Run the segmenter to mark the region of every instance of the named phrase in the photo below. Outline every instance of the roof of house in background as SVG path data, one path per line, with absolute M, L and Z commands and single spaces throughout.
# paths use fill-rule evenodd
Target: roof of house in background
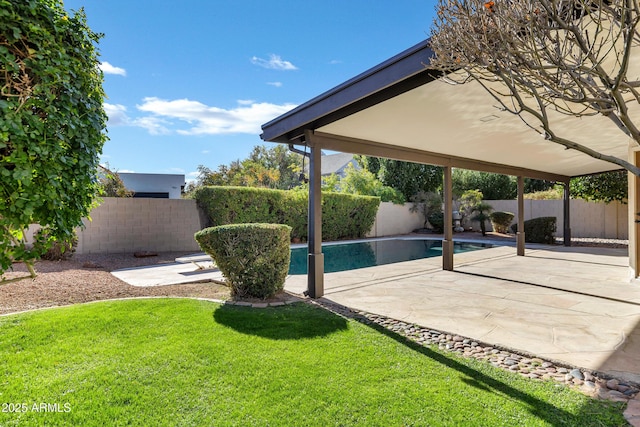
M 321 169 L 321 174 L 322 176 L 334 174 L 341 175 L 348 165 L 348 164 L 353 163 L 354 167 L 358 167 L 357 163 L 354 158 L 354 155 L 350 153 L 337 153 L 335 154 L 324 155 L 322 158 Z

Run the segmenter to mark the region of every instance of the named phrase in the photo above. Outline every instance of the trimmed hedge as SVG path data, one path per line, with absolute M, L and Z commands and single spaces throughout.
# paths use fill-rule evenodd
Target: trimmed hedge
M 500 233 L 507 233 L 512 222 L 515 216 L 512 212 L 508 212 L 497 211 L 490 214 L 490 220 L 492 225 L 493 231 Z
M 228 281 L 232 291 L 232 295 L 238 297 L 249 297 L 267 299 L 283 289 L 285 280 L 288 273 L 290 261 L 290 240 L 291 226 L 276 224 L 233 224 L 207 228 L 195 233 L 195 239 L 203 250 L 213 258 L 217 265 Z
M 308 197 L 306 193 L 258 188 L 209 186 L 199 188 L 194 195 L 198 205 L 205 213 L 211 226 L 245 223 L 262 223 L 285 224 L 292 228 L 291 237 L 305 241 L 308 237 L 307 223 Z M 379 197 L 362 196 L 334 193 L 322 193 L 322 231 L 324 240 L 335 240 L 364 237 L 372 228 L 380 202 Z
M 534 243 L 555 244 L 555 239 L 554 234 L 557 230 L 556 217 L 539 217 L 537 218 L 531 219 L 524 222 L 525 240 L 528 243 Z M 517 223 L 510 226 L 514 233 L 517 233 Z
M 437 212 L 433 212 L 428 215 L 428 221 L 431 225 L 432 226 L 434 231 L 438 233 L 442 233 L 444 230 L 444 213 L 441 211 L 435 211 Z

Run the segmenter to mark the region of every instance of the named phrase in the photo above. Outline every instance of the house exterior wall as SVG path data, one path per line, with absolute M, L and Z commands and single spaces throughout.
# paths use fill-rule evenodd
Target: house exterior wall
M 168 193 L 170 199 L 180 199 L 182 189 L 185 184 L 185 176 L 181 174 L 155 174 L 133 173 L 124 173 L 117 173 L 122 180 L 126 188 L 135 192 L 154 193 Z

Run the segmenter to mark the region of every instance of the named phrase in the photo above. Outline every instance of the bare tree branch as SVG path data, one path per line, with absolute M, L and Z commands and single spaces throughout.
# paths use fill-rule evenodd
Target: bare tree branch
M 640 145 L 640 131 L 629 112 L 630 105 L 640 106 L 640 83 L 636 76 L 628 77 L 632 49 L 640 47 L 640 37 L 637 30 L 640 20 L 640 5 L 636 0 L 439 0 L 431 38 L 431 47 L 435 55 L 429 66 L 444 72 L 447 82 L 461 84 L 475 80 L 499 103 L 501 109 L 519 115 L 527 125 L 550 141 L 599 159 L 616 164 L 640 176 L 640 170 L 625 160 L 594 151 L 585 145 L 555 133 L 550 124 L 548 110 L 576 117 L 599 115 L 607 117 L 627 136 Z M 538 124 L 528 123 L 533 118 Z

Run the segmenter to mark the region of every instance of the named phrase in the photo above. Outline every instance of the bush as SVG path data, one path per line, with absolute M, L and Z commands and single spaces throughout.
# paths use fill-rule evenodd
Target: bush
M 290 262 L 290 240 L 291 226 L 277 224 L 235 224 L 206 228 L 196 233 L 195 238 L 202 249 L 211 256 L 228 281 L 232 291 L 232 295 L 238 297 L 250 297 L 266 299 L 283 289 Z
M 46 228 L 42 228 L 36 232 L 35 241 L 34 245 L 42 247 L 41 254 L 41 259 L 52 261 L 66 260 L 71 258 L 76 249 L 78 241 L 77 234 L 75 230 L 64 240 L 53 240 Z
M 262 223 L 285 224 L 292 227 L 291 237 L 305 241 L 308 237 L 308 194 L 297 191 L 287 191 L 245 187 L 230 187 L 208 186 L 199 188 L 194 195 L 198 205 L 206 214 L 210 226 L 245 223 Z M 377 197 L 362 196 L 334 193 L 323 193 L 322 202 L 322 215 L 323 239 L 330 240 L 364 237 L 371 229 L 375 220 L 380 201 Z
M 554 233 L 557 231 L 556 221 L 556 217 L 540 217 L 538 218 L 531 219 L 524 222 L 525 240 L 528 243 L 538 243 L 551 244 L 555 243 Z M 514 233 L 517 233 L 517 224 L 513 224 L 511 227 Z
M 437 211 L 429 214 L 428 219 L 429 222 L 433 228 L 435 232 L 440 233 L 444 232 L 444 213 L 441 211 Z
M 498 212 L 493 212 L 489 215 L 492 226 L 494 232 L 503 233 L 507 233 L 513 219 L 515 215 L 509 212 L 496 211 Z

